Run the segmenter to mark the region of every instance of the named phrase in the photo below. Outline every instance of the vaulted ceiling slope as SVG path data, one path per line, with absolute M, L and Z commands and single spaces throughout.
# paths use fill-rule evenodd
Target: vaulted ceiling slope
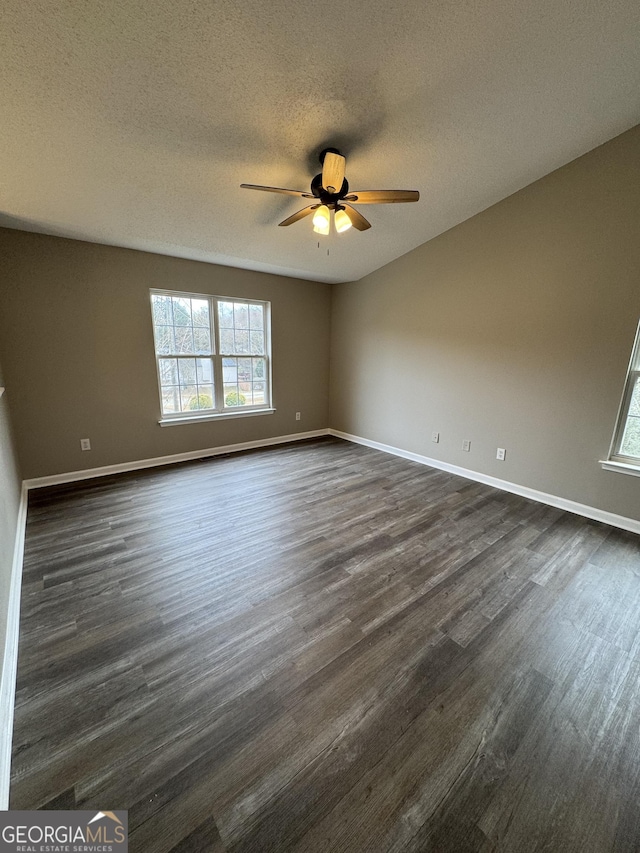
M 0 16 L 0 225 L 329 282 L 356 280 L 639 122 L 640 118 L 640 4 L 635 0 L 405 0 L 324 0 L 320 3 L 266 0 L 3 0 Z M 302 205 L 294 198 L 240 190 L 242 182 L 306 189 L 319 168 L 317 153 L 329 144 L 347 155 L 347 175 L 352 189 L 407 188 L 421 191 L 419 204 L 367 207 L 372 229 L 318 239 L 308 219 L 284 229 L 275 226 Z

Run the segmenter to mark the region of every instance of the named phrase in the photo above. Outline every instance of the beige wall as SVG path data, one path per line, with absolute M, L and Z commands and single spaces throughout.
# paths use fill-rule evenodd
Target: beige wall
M 12 397 L 12 389 L 9 388 L 0 398 L 0 662 L 2 658 L 5 634 L 8 602 L 21 490 L 21 483 L 18 470 L 9 418 L 9 401 Z M 4 387 L 2 368 L 0 366 L 0 386 Z
M 23 477 L 30 478 L 324 428 L 328 426 L 330 286 L 266 274 L 0 228 L 2 272 L 0 283 L 0 356 L 12 394 L 12 414 Z M 159 406 L 148 289 L 152 287 L 269 300 L 272 306 L 274 415 L 165 427 L 158 426 Z M 79 441 L 89 436 L 93 450 L 82 453 Z M 295 411 L 302 412 L 302 421 L 295 421 Z
M 640 519 L 640 478 L 603 471 L 597 463 L 607 454 L 640 311 L 640 126 L 613 140 L 356 283 L 334 287 L 332 313 L 331 426 L 338 429 L 632 518 Z M 506 462 L 495 461 L 497 446 L 507 448 Z M 461 451 L 464 438 L 472 441 L 471 453 Z M 439 445 L 430 441 L 434 429 L 442 433 Z M 428 182 L 420 205 L 428 205 Z

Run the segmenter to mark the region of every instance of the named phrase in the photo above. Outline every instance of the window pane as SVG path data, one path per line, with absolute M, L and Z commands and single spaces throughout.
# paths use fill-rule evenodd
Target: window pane
M 252 354 L 261 355 L 265 353 L 264 346 L 264 336 L 263 332 L 259 331 L 260 332 L 250 331 L 250 351 Z
M 161 394 L 162 412 L 164 414 L 169 414 L 179 412 L 179 402 L 178 389 L 175 387 L 164 387 Z
M 196 368 L 195 359 L 179 359 L 179 381 L 181 385 L 188 385 L 196 383 Z
M 252 358 L 253 366 L 253 378 L 254 380 L 258 379 L 262 380 L 266 379 L 266 364 L 265 359 L 261 358 Z
M 632 456 L 640 458 L 640 376 L 635 381 L 631 399 L 626 423 L 620 449 L 620 454 L 628 456 Z
M 628 419 L 625 429 L 622 443 L 620 451 L 622 455 L 640 458 L 640 418 L 635 417 Z
M 188 385 L 190 386 L 181 385 L 179 389 L 181 401 L 181 411 L 191 411 L 198 408 L 197 403 L 197 389 L 195 385 Z
M 225 386 L 229 383 L 237 383 L 237 360 L 232 358 L 223 358 L 223 379 Z
M 212 409 L 214 397 L 213 394 L 213 386 L 209 385 L 198 385 L 198 396 L 197 398 L 199 410 L 206 409 Z
M 265 386 L 265 382 L 254 382 L 253 387 L 253 401 L 254 405 L 266 405 Z
M 210 332 L 208 328 L 194 328 L 193 332 L 194 344 L 194 351 L 197 353 L 212 353 Z
M 152 295 L 153 315 L 155 324 L 168 325 L 173 325 L 172 313 L 171 298 L 154 294 Z
M 160 379 L 161 385 L 174 385 L 178 384 L 177 359 L 160 359 L 159 363 Z
M 195 352 L 193 333 L 193 329 L 190 327 L 175 327 L 174 331 L 175 337 L 175 352 L 181 354 L 191 354 Z
M 191 326 L 191 301 L 189 298 L 173 297 L 173 304 L 174 326 Z
M 225 385 L 224 390 L 225 408 L 232 408 L 246 405 L 248 401 L 245 394 L 241 393 L 241 392 L 237 385 Z
M 245 359 L 241 358 L 237 360 L 238 369 L 237 367 L 238 381 L 251 381 L 252 376 L 251 365 L 251 359 Z
M 250 328 L 253 330 L 264 330 L 264 309 L 262 305 L 251 304 L 249 308 L 250 316 Z
M 206 384 L 213 384 L 213 368 L 211 359 L 196 359 L 197 381 L 199 385 Z
M 205 300 L 192 299 L 191 302 L 193 323 L 194 327 L 210 328 L 209 307 L 208 302 Z
M 233 303 L 220 301 L 218 304 L 219 322 L 220 328 L 233 328 Z
M 221 353 L 234 353 L 234 334 L 232 329 L 220 329 L 220 347 Z
M 244 354 L 250 354 L 249 341 L 249 331 L 235 328 L 235 353 Z
M 156 326 L 156 352 L 159 354 L 170 354 L 175 352 L 175 346 L 173 328 L 168 326 Z
M 220 347 L 222 353 L 235 354 L 252 354 L 261 355 L 265 353 L 264 318 L 264 309 L 262 305 L 252 304 L 243 302 L 221 301 L 218 304 L 220 327 Z M 233 328 L 234 334 L 230 333 Z
M 266 361 L 262 358 L 237 358 L 233 359 L 223 359 L 224 397 L 225 407 L 251 406 L 266 405 L 268 402 L 266 388 Z
M 242 329 L 249 330 L 249 314 L 248 305 L 245 303 L 234 303 L 234 327 L 237 329 Z

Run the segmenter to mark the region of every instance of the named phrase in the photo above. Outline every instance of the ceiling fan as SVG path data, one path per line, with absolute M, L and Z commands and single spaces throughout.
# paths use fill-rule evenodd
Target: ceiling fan
M 352 226 L 361 232 L 369 229 L 372 224 L 351 204 L 379 204 L 415 202 L 419 200 L 419 192 L 414 190 L 374 190 L 350 192 L 348 182 L 344 176 L 346 159 L 336 148 L 325 148 L 319 156 L 323 171 L 312 179 L 310 192 L 305 192 L 251 184 L 240 184 L 242 188 L 285 194 L 318 201 L 294 213 L 278 224 L 282 226 L 288 226 L 312 214 L 315 233 L 326 235 L 330 234 L 332 214 L 336 231 L 341 234 Z

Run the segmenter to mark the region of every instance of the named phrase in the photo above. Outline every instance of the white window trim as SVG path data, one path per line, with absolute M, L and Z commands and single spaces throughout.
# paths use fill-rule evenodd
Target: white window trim
M 211 410 L 199 410 L 205 414 L 189 415 L 181 413 L 174 417 L 169 418 L 165 417 L 158 420 L 159 424 L 164 427 L 196 422 L 203 422 L 264 415 L 276 413 L 276 408 L 263 408 L 259 409 L 253 407 L 242 411 L 235 411 L 215 412 Z
M 639 323 L 634 342 L 625 379 L 624 388 L 618 409 L 615 427 L 607 460 L 600 460 L 600 464 L 604 470 L 627 474 L 634 476 L 640 476 L 640 457 L 631 457 L 618 452 L 621 444 L 628 416 L 628 412 L 635 383 L 640 377 L 640 323 Z
M 600 460 L 600 464 L 604 470 L 606 470 L 630 475 L 640 477 L 640 466 L 637 464 L 632 464 L 620 462 L 612 460 Z
M 224 296 L 151 288 L 150 293 L 150 304 L 158 389 L 158 398 L 160 405 L 160 416 L 158 423 L 163 426 L 228 419 L 274 413 L 273 400 L 271 340 L 271 302 L 244 297 Z M 264 358 L 266 363 L 266 380 L 269 402 L 267 406 L 246 406 L 230 408 L 219 407 L 205 410 L 196 410 L 192 413 L 182 412 L 163 414 L 162 409 L 162 388 L 160 376 L 159 359 L 176 357 L 211 358 L 213 363 L 214 394 L 215 402 L 224 401 L 224 387 L 222 371 L 222 358 L 219 341 L 218 305 L 219 301 L 228 302 L 243 302 L 247 304 L 261 304 L 264 308 L 265 329 L 265 354 L 259 357 Z M 210 330 L 213 345 L 211 355 L 162 355 L 157 353 L 155 341 L 155 324 L 153 314 L 153 295 L 208 300 L 210 307 Z M 246 357 L 237 354 L 229 357 Z

